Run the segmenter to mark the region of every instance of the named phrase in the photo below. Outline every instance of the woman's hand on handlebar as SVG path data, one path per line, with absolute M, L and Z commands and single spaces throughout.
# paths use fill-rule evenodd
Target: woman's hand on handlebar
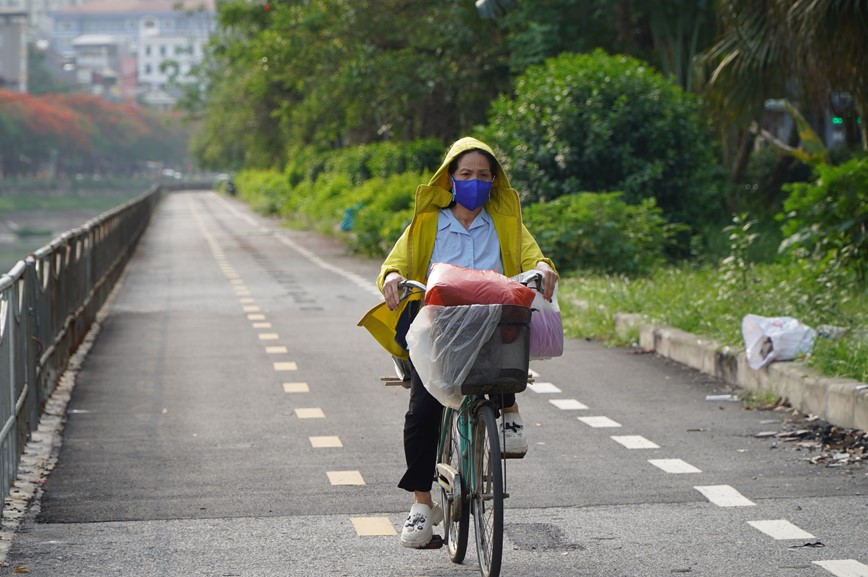
M 551 301 L 553 296 L 556 284 L 558 280 L 558 276 L 548 264 L 544 262 L 539 262 L 535 268 L 535 270 L 541 271 L 543 278 L 542 286 L 543 290 L 542 295 L 547 301 Z
M 383 292 L 386 305 L 391 310 L 396 310 L 400 302 L 402 289 L 399 284 L 406 280 L 400 273 L 392 271 L 386 276 L 383 288 Z

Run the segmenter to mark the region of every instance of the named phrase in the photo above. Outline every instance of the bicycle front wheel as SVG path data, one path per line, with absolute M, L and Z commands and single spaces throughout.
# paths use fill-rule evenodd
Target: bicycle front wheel
M 494 409 L 490 406 L 484 405 L 479 408 L 474 424 L 474 439 L 473 470 L 471 477 L 473 485 L 471 496 L 479 565 L 483 577 L 498 577 L 500 573 L 503 543 L 503 474 L 500 445 Z

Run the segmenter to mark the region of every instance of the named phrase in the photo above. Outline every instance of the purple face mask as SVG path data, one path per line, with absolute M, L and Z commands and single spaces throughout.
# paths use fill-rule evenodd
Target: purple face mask
M 486 204 L 490 198 L 492 186 L 492 182 L 475 179 L 456 181 L 453 177 L 453 199 L 459 204 L 467 209 L 472 211 Z

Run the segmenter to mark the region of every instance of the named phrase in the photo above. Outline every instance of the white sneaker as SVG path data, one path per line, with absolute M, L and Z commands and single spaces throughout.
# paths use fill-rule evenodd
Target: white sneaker
M 423 504 L 417 503 L 412 505 L 410 512 L 404 524 L 400 539 L 403 546 L 410 548 L 423 548 L 427 546 L 433 537 L 433 525 L 439 524 L 443 519 L 443 514 L 442 509 L 439 504 L 435 504 L 433 508 Z
M 505 432 L 505 438 L 503 442 L 502 452 L 504 457 L 515 458 L 522 458 L 528 452 L 528 442 L 525 435 L 523 422 L 519 413 L 504 413 L 502 427 Z

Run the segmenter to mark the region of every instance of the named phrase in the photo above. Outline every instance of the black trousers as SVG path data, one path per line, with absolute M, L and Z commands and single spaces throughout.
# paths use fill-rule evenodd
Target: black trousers
M 414 367 L 411 371 L 411 383 L 409 405 L 405 418 L 404 431 L 404 447 L 407 470 L 397 486 L 408 491 L 431 491 L 437 459 L 437 451 L 443 407 L 425 388 Z M 515 394 L 498 395 L 495 401 L 499 406 L 509 407 L 515 404 Z

